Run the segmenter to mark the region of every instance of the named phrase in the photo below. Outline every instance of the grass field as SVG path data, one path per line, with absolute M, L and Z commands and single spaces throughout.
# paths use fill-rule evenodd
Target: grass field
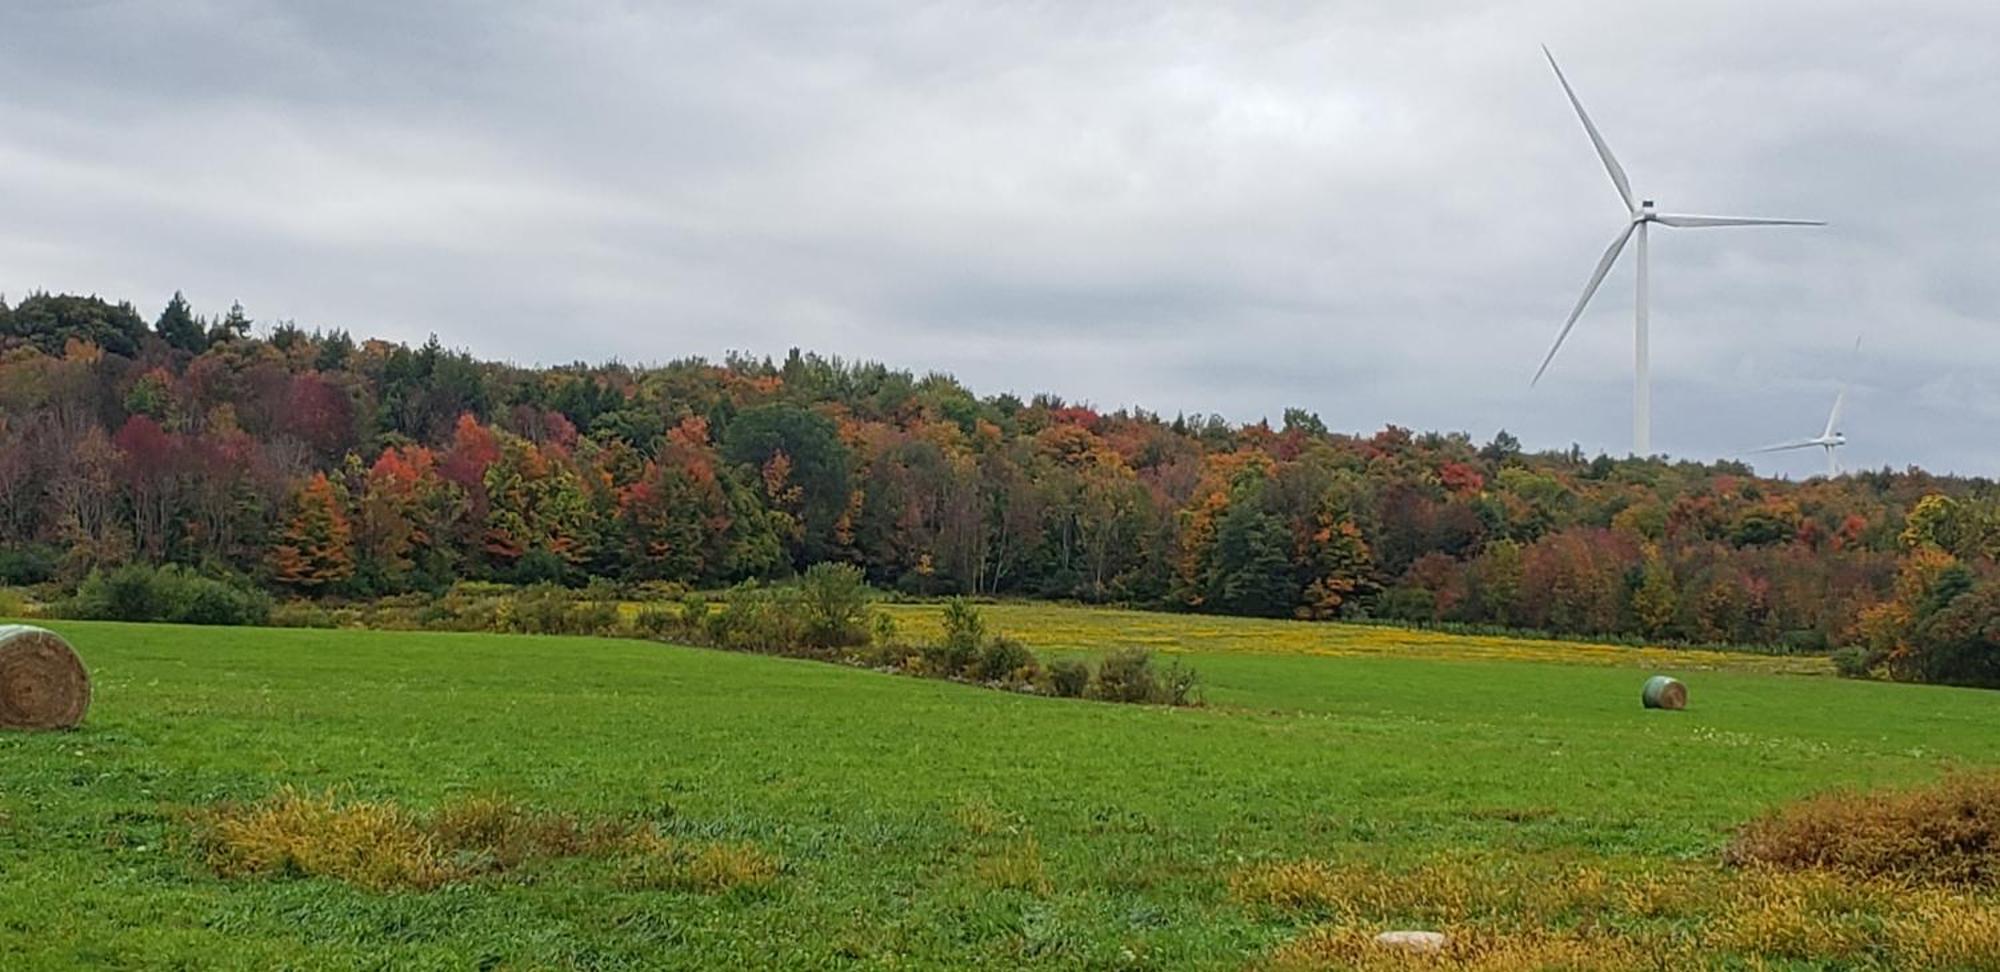
M 1773 673 L 1782 660 L 1417 635 L 1376 629 L 999 605 L 991 625 L 1055 652 L 1139 643 L 1178 652 L 1203 675 L 1209 706 L 1194 711 L 1035 698 L 809 662 L 598 639 L 51 623 L 84 653 L 97 685 L 94 709 L 80 732 L 0 735 L 0 969 L 43 968 L 1240 967 L 1263 960 L 1327 916 L 1270 905 L 1258 868 L 1305 859 L 1408 875 L 1447 865 L 1485 874 L 1690 873 L 1707 882 L 1732 827 L 1777 802 L 1830 787 L 1925 780 L 2000 757 L 2000 700 L 1991 694 Z M 259 801 L 286 787 L 427 809 L 478 795 L 587 819 L 644 820 L 672 839 L 752 845 L 781 863 L 775 882 L 720 893 L 635 885 L 599 858 L 552 859 L 426 891 L 372 891 L 326 877 L 221 877 L 205 863 L 192 821 L 219 801 Z M 1866 943 L 1765 938 L 1716 955 L 1725 966 L 1772 954 L 1799 967 L 1897 966 L 1897 952 Z M 1644 674 L 1679 673 L 1692 689 L 1688 712 L 1648 712 L 1637 703 Z M 893 608 L 912 634 L 936 608 Z

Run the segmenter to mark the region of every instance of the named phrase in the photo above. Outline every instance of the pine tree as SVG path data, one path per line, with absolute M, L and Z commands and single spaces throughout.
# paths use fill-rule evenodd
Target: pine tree
M 249 337 L 252 323 L 240 302 L 232 302 L 232 306 L 224 319 L 210 327 L 207 337 L 207 343 L 211 345 Z
M 208 340 L 200 323 L 191 312 L 189 305 L 180 291 L 176 291 L 156 321 L 155 333 L 170 346 L 183 351 L 198 353 L 206 348 Z

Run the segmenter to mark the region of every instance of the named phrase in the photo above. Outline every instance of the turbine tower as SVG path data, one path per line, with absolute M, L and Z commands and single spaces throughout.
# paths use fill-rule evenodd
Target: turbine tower
M 1653 200 L 1636 198 L 1627 176 L 1578 99 L 1546 45 L 1542 48 L 1628 211 L 1628 221 L 1607 248 L 1530 384 L 1537 384 L 1628 241 L 1636 235 L 1636 298 L 1634 342 L 1635 374 L 1633 428 L 1633 454 L 1642 457 L 1650 455 L 1649 269 L 1648 234 L 1650 224 L 1679 228 L 1773 225 L 1825 225 L 1823 221 L 1810 220 L 1658 214 Z

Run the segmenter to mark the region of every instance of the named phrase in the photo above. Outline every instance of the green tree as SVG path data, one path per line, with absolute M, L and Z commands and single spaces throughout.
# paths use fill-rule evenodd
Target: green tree
M 188 352 L 199 353 L 207 347 L 207 336 L 200 322 L 196 319 L 182 293 L 177 290 L 156 321 L 154 329 L 158 336 L 170 346 Z
M 1261 509 L 1262 488 L 1260 484 L 1240 486 L 1227 511 L 1217 521 L 1212 556 L 1206 578 L 1204 604 L 1214 610 L 1234 614 L 1272 617 L 1289 616 L 1301 593 L 1288 555 L 1293 539 L 1282 518 Z
M 94 296 L 34 294 L 22 301 L 0 325 L 0 336 L 22 337 L 48 355 L 60 355 L 71 341 L 93 345 L 108 353 L 129 357 L 136 355 L 140 341 L 148 330 L 130 303 L 112 304 Z
M 232 302 L 230 309 L 225 317 L 211 326 L 207 335 L 207 344 L 211 345 L 244 339 L 249 336 L 252 323 L 240 302 Z

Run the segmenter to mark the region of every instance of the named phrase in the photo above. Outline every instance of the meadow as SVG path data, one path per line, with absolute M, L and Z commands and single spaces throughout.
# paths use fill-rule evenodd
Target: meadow
M 1207 705 L 1189 710 L 1045 698 L 806 661 L 612 639 L 49 622 L 85 655 L 97 687 L 91 717 L 78 732 L 0 735 L 0 968 L 720 968 L 956 967 L 1237 968 L 1259 964 L 1348 967 L 1364 934 L 1399 925 L 1442 926 L 1483 947 L 1445 968 L 1642 967 L 1664 947 L 1720 967 L 2000 967 L 2000 904 L 1987 889 L 1892 891 L 1856 882 L 1737 873 L 1720 862 L 1734 828 L 1780 803 L 1837 787 L 1913 784 L 1992 764 L 2000 750 L 2000 705 L 1990 693 L 1814 676 L 1818 660 L 1621 648 L 1048 606 L 992 605 L 989 624 L 1055 655 L 1137 644 L 1172 653 L 1200 671 Z M 368 883 L 293 863 L 277 870 L 224 866 L 212 824 L 218 811 L 263 807 L 281 792 L 422 816 L 481 802 L 691 848 L 742 848 L 772 866 L 754 881 L 636 879 L 630 849 L 523 856 L 505 868 L 440 855 L 441 880 Z M 1642 710 L 1639 684 L 1654 671 L 1682 676 L 1693 699 L 1684 713 Z M 911 634 L 935 623 L 936 606 L 887 607 Z

